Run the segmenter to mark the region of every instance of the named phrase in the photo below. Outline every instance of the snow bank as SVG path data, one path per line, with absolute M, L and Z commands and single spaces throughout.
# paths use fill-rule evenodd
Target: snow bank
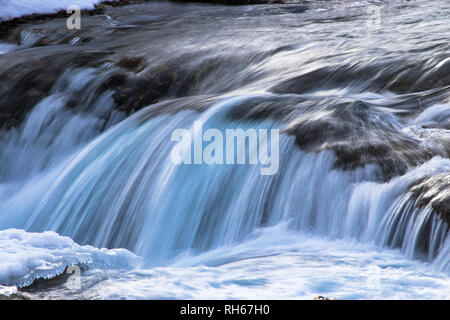
M 26 15 L 37 14 L 48 14 L 55 13 L 61 10 L 67 10 L 68 6 L 74 5 L 78 6 L 82 9 L 93 9 L 95 5 L 104 2 L 110 2 L 115 0 L 43 0 L 0 0 L 0 21 L 4 21 L 19 17 Z
M 90 246 L 80 246 L 68 237 L 61 236 L 54 232 L 30 233 L 23 230 L 13 229 L 8 229 L 0 232 L 0 286 L 15 286 L 22 287 L 31 284 L 35 279 L 42 278 L 51 278 L 64 272 L 65 268 L 70 265 L 83 265 L 91 268 L 114 269 L 133 269 L 141 265 L 141 259 L 129 251 L 124 249 L 100 249 Z

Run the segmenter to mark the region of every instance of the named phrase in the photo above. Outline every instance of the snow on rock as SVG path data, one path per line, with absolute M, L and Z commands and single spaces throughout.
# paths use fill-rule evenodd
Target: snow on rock
M 81 265 L 91 268 L 114 269 L 131 269 L 139 267 L 142 262 L 141 258 L 129 251 L 124 249 L 101 249 L 90 246 L 81 246 L 77 244 L 69 237 L 61 236 L 54 232 L 50 231 L 39 233 L 32 233 L 17 229 L 7 229 L 0 232 L 0 286 L 14 286 L 21 287 L 29 285 L 35 280 L 39 278 L 51 278 L 63 273 L 66 267 L 70 265 Z
M 94 9 L 94 6 L 102 2 L 111 2 L 112 0 L 104 1 L 106 0 L 25 0 L 0 0 L 0 21 L 4 21 L 27 15 L 36 14 L 50 14 L 55 13 L 61 10 L 67 10 L 70 6 L 75 5 L 83 9 Z

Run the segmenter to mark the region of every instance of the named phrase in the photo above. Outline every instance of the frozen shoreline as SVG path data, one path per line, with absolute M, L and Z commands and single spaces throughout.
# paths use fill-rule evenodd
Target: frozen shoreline
M 43 2 L 40 0 L 29 0 L 25 2 L 20 0 L 5 0 L 0 3 L 1 12 L 0 13 L 0 22 L 5 22 L 13 19 L 31 15 L 40 15 L 55 14 L 61 11 L 66 11 L 68 7 L 73 5 L 78 6 L 83 10 L 93 10 L 98 4 L 108 2 L 115 2 L 119 0 L 57 0 Z
M 83 265 L 105 268 L 113 268 L 128 269 L 138 266 L 140 262 L 140 258 L 125 249 L 99 249 L 92 246 L 80 246 L 68 237 L 61 236 L 54 232 L 50 231 L 39 233 L 33 233 L 18 229 L 9 229 L 0 231 L 0 286 L 15 287 L 24 287 L 29 285 L 39 278 L 48 279 L 53 278 L 63 273 L 66 267 L 73 265 Z

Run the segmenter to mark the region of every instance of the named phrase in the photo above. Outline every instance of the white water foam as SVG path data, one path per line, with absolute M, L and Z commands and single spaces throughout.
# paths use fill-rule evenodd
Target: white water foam
M 222 247 L 199 255 L 188 253 L 181 255 L 176 263 L 170 266 L 147 269 L 138 269 L 122 272 L 111 270 L 90 270 L 82 275 L 81 290 L 70 291 L 65 288 L 56 288 L 46 293 L 50 298 L 73 299 L 240 299 L 310 299 L 319 295 L 341 299 L 415 299 L 419 298 L 436 299 L 449 299 L 450 278 L 444 273 L 437 272 L 429 265 L 407 259 L 397 250 L 382 249 L 372 244 L 363 244 L 348 240 L 332 240 L 290 230 L 285 222 L 276 226 L 258 230 L 250 236 L 250 240 L 238 245 Z
M 11 52 L 17 49 L 18 47 L 18 46 L 14 44 L 4 43 L 0 43 L 0 55 L 10 52 Z

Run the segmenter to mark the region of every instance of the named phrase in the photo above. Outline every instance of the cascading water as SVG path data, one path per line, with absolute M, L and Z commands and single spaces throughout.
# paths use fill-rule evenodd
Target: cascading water
M 218 165 L 175 165 L 170 158 L 170 152 L 175 145 L 171 140 L 171 133 L 177 128 L 191 128 L 194 120 L 205 119 L 204 128 L 221 128 L 277 127 L 276 123 L 270 121 L 240 122 L 227 119 L 227 111 L 256 99 L 265 99 L 264 95 L 255 97 L 226 98 L 214 104 L 203 115 L 192 111 L 184 111 L 172 116 L 165 115 L 154 117 L 148 115 L 157 105 L 145 109 L 107 131 L 77 153 L 62 169 L 58 167 L 45 174 L 56 178 L 42 187 L 45 191 L 34 210 L 26 209 L 24 213 L 16 212 L 26 223 L 11 226 L 34 231 L 53 230 L 70 237 L 82 244 L 92 244 L 100 247 L 127 248 L 144 257 L 149 265 L 165 265 L 165 260 L 187 250 L 204 251 L 244 241 L 247 236 L 259 228 L 273 226 L 286 221 L 295 230 L 311 230 L 318 234 L 339 238 L 352 237 L 368 241 L 374 240 L 381 245 L 400 247 L 412 258 L 425 252 L 432 261 L 442 248 L 447 237 L 448 227 L 445 221 L 437 218 L 430 207 L 416 208 L 413 200 L 409 199 L 408 189 L 415 181 L 450 170 L 450 160 L 436 157 L 401 177 L 384 184 L 378 183 L 379 175 L 376 166 L 369 166 L 349 172 L 333 169 L 334 155 L 327 151 L 317 154 L 305 153 L 296 147 L 293 137 L 282 135 L 280 143 L 280 173 L 273 176 L 261 176 L 258 166 Z M 448 257 L 439 264 L 446 270 L 450 262 Z M 17 192 L 17 201 L 22 201 L 22 194 Z
M 316 42 L 295 42 L 291 33 L 276 39 L 278 49 L 268 48 L 254 53 L 256 43 L 232 49 L 242 57 L 238 70 L 235 65 L 229 70 L 219 63 L 233 63 L 233 58 L 218 55 L 215 67 L 192 54 L 188 41 L 193 35 L 187 30 L 185 42 L 178 44 L 187 54 L 172 53 L 171 58 L 184 60 L 187 73 L 168 81 L 164 68 L 153 62 L 141 67 L 122 59 L 115 65 L 114 56 L 83 67 L 76 65 L 67 68 L 56 78 L 49 91 L 27 114 L 18 126 L 2 130 L 0 139 L 0 229 L 25 229 L 29 234 L 54 231 L 80 244 L 111 249 L 124 248 L 143 258 L 143 265 L 132 253 L 87 251 L 67 241 L 61 247 L 71 247 L 76 256 L 91 254 L 90 258 L 70 259 L 61 254 L 66 264 L 101 259 L 92 269 L 108 266 L 108 254 L 122 257 L 127 268 L 135 264 L 143 267 L 122 277 L 111 270 L 107 281 L 91 270 L 100 288 L 79 292 L 80 297 L 97 297 L 105 287 L 110 294 L 102 297 L 119 297 L 108 281 L 136 282 L 167 277 L 182 281 L 190 277 L 203 277 L 218 297 L 225 293 L 218 289 L 230 285 L 271 287 L 267 278 L 273 268 L 280 268 L 279 281 L 289 287 L 286 276 L 292 273 L 317 275 L 307 267 L 326 272 L 340 265 L 348 274 L 361 271 L 373 264 L 394 275 L 397 266 L 407 274 L 419 278 L 432 271 L 413 271 L 428 267 L 441 277 L 443 294 L 450 282 L 449 187 L 449 85 L 440 73 L 448 67 L 449 57 L 434 47 L 434 56 L 424 63 L 427 69 L 419 79 L 410 80 L 405 74 L 415 72 L 416 65 L 398 71 L 396 64 L 402 59 L 395 53 L 379 62 L 369 54 L 358 58 L 359 63 L 339 62 L 339 49 L 329 49 L 330 55 L 321 54 Z M 170 157 L 176 145 L 170 138 L 176 129 L 185 128 L 195 137 L 195 121 L 202 121 L 203 130 L 214 129 L 224 132 L 228 129 L 280 129 L 278 172 L 273 175 L 261 175 L 262 164 L 229 165 L 225 164 L 175 164 Z M 258 34 L 258 10 L 268 11 L 270 18 L 293 23 L 298 14 L 243 7 L 248 10 L 247 23 Z M 318 275 L 317 282 L 302 293 L 286 291 L 287 298 L 325 292 L 337 295 L 342 284 L 322 284 Z M 143 287 L 127 296 L 173 297 L 162 288 L 168 284 L 159 283 L 160 293 L 149 292 Z M 175 5 L 144 4 L 152 12 L 160 10 L 167 20 L 177 19 L 167 14 Z M 188 26 L 195 25 L 196 10 L 210 10 L 206 7 L 193 6 L 183 17 Z M 229 279 L 223 275 L 233 269 L 240 279 L 253 270 L 255 276 L 248 281 Z M 393 296 L 391 292 L 377 291 L 370 295 L 342 293 L 342 297 Z M 25 243 L 30 236 L 6 230 L 5 240 L 19 238 Z M 155 83 L 142 85 L 148 68 L 163 75 L 150 77 Z M 0 267 L 0 284 L 28 285 L 30 280 L 9 280 L 2 283 Z M 346 35 L 332 33 L 332 26 L 325 26 L 324 36 L 340 38 Z M 357 48 L 344 41 L 345 53 L 352 58 Z M 217 35 L 219 49 L 229 45 L 222 32 Z M 215 46 L 201 37 L 207 57 Z M 128 17 L 124 33 L 140 24 Z M 241 9 L 233 8 L 215 15 L 239 14 Z M 114 39 L 105 51 L 124 46 Z M 184 290 L 180 297 L 206 297 Z M 168 60 L 160 53 L 154 59 L 164 65 Z M 246 260 L 261 264 L 262 275 Z M 146 18 L 153 23 L 164 23 L 153 15 Z M 323 19 L 323 8 L 317 8 L 317 19 Z M 305 23 L 315 28 L 317 23 L 310 17 Z M 160 43 L 174 35 L 167 30 Z M 191 283 L 192 292 L 204 290 Z M 339 10 L 333 25 L 339 28 Z M 187 89 L 184 81 L 197 82 Z M 144 28 L 138 31 L 145 37 L 149 31 Z M 429 15 L 435 12 L 422 3 Z M 414 27 L 403 32 L 419 32 Z M 164 92 L 165 80 L 170 88 Z M 407 45 L 409 55 L 415 52 Z

